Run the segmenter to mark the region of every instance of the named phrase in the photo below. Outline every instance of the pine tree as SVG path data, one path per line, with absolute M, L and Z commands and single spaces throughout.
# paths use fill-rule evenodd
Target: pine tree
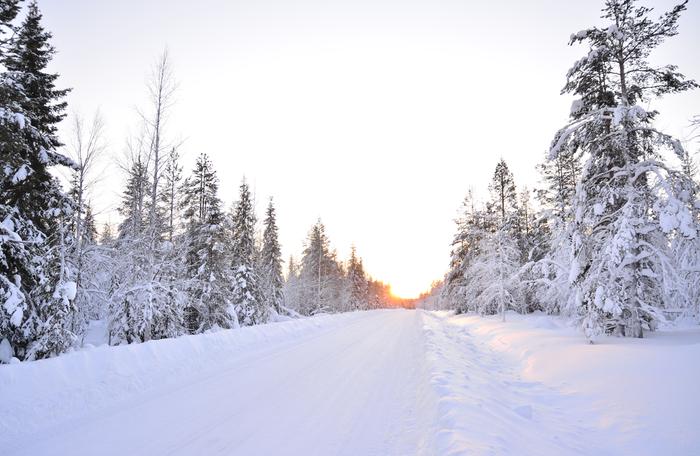
M 152 184 L 149 180 L 149 170 L 143 159 L 143 136 L 132 146 L 132 163 L 128 170 L 127 182 L 119 209 L 124 218 L 119 227 L 119 237 L 116 246 L 115 262 L 109 294 L 110 298 L 110 343 L 131 343 L 176 336 L 182 333 L 182 294 L 178 271 L 183 264 L 173 246 L 162 246 L 159 239 L 159 230 L 153 230 L 151 224 Z
M 301 312 L 301 294 L 302 288 L 300 276 L 300 268 L 293 256 L 291 254 L 288 263 L 288 270 L 283 292 L 285 310 L 289 314 L 290 309 L 296 312 Z
M 147 227 L 147 206 L 148 202 L 147 197 L 150 184 L 148 177 L 148 171 L 146 165 L 139 154 L 134 160 L 128 172 L 126 187 L 123 193 L 121 204 L 118 209 L 123 218 L 118 230 L 120 239 L 130 238 L 135 240 L 144 234 Z
M 236 317 L 231 304 L 228 299 L 228 264 L 226 227 L 220 201 L 218 197 L 218 179 L 211 162 L 206 154 L 201 154 L 198 158 L 191 176 L 182 185 L 184 217 L 186 224 L 187 251 L 186 256 L 188 283 L 187 287 L 188 303 L 185 309 L 185 324 L 188 331 L 192 333 L 200 332 L 215 328 L 233 328 L 236 324 Z
M 182 168 L 179 163 L 179 155 L 177 148 L 173 147 L 170 152 L 163 174 L 163 186 L 160 199 L 163 207 L 161 211 L 165 214 L 166 222 L 166 236 L 168 241 L 172 243 L 174 239 L 176 227 L 178 222 L 179 192 L 182 181 Z
M 496 221 L 498 226 L 508 223 L 514 223 L 513 217 L 517 212 L 517 193 L 513 175 L 502 158 L 497 165 L 489 188 L 491 193 L 491 198 L 490 206 L 498 216 Z
M 235 206 L 232 218 L 232 229 L 233 233 L 232 242 L 232 302 L 241 324 L 250 325 L 265 323 L 269 316 L 269 310 L 264 303 L 256 271 L 255 250 L 255 227 L 256 219 L 247 182 L 243 181 L 240 187 L 239 199 Z
M 453 239 L 450 264 L 450 268 L 445 278 L 445 284 L 442 290 L 442 298 L 454 309 L 459 313 L 466 312 L 470 304 L 466 299 L 465 294 L 469 278 L 466 273 L 473 260 L 479 253 L 480 243 L 485 233 L 485 227 L 483 221 L 484 215 L 476 209 L 476 202 L 471 189 L 464 200 L 462 206 L 462 215 L 456 220 L 457 230 Z
M 110 224 L 106 222 L 103 226 L 102 232 L 100 233 L 100 237 L 99 241 L 101 245 L 109 246 L 113 243 L 115 238 Z
M 545 187 L 537 191 L 537 197 L 542 206 L 547 208 L 551 211 L 551 215 L 557 225 L 561 226 L 571 220 L 571 208 L 576 188 L 576 184 L 581 172 L 580 156 L 567 150 L 562 152 L 552 159 L 548 159 L 543 163 L 538 166 Z
M 81 233 L 82 238 L 82 242 L 89 245 L 93 245 L 97 243 L 98 235 L 95 218 L 94 217 L 91 203 L 89 201 L 86 205 L 85 215 L 83 220 L 84 228 Z
M 73 300 L 75 296 L 74 283 L 67 280 L 69 273 L 65 259 L 66 249 L 66 229 L 73 210 L 57 179 L 50 172 L 51 167 L 59 165 L 74 167 L 73 162 L 55 150 L 61 145 L 55 134 L 57 124 L 64 116 L 66 90 L 56 90 L 54 83 L 58 75 L 44 72 L 54 52 L 49 42 L 51 35 L 41 27 L 41 15 L 34 1 L 29 6 L 27 15 L 14 36 L 4 37 L 8 30 L 13 30 L 12 21 L 18 12 L 17 1 L 1 1 L 0 6 L 0 59 L 5 69 L 0 78 L 0 149 L 2 153 L 3 170 L 0 174 L 0 294 L 4 302 L 0 309 L 0 342 L 10 346 L 14 356 L 20 359 L 33 359 L 51 356 L 65 351 L 75 343 L 76 336 L 69 327 L 75 311 Z
M 45 31 L 41 24 L 42 16 L 35 0 L 28 5 L 27 14 L 16 36 L 12 41 L 9 49 L 3 60 L 3 64 L 16 84 L 22 87 L 24 95 L 19 102 L 23 112 L 28 116 L 33 127 L 44 136 L 51 149 L 56 149 L 62 145 L 56 136 L 57 124 L 65 117 L 66 101 L 61 101 L 71 89 L 56 89 L 55 83 L 60 75 L 46 72 L 47 67 L 56 50 L 48 43 L 52 37 L 51 33 Z
M 349 289 L 349 310 L 366 310 L 369 306 L 369 298 L 368 281 L 364 269 L 362 259 L 357 256 L 354 244 L 351 249 L 351 253 L 347 268 L 347 274 Z
M 474 258 L 466 273 L 470 278 L 466 292 L 467 300 L 474 303 L 475 310 L 484 315 L 492 315 L 500 312 L 503 321 L 505 321 L 505 313 L 509 308 L 522 312 L 523 308 L 522 289 L 519 275 L 520 261 L 520 254 L 517 244 L 509 232 L 505 224 L 496 233 L 486 233 L 480 243 L 480 254 Z
M 574 225 L 572 234 L 573 258 L 569 277 L 574 286 L 577 306 L 584 331 L 591 342 L 601 332 L 613 332 L 627 336 L 642 337 L 644 329 L 653 329 L 666 299 L 672 290 L 683 286 L 668 250 L 669 236 L 696 237 L 697 226 L 687 208 L 690 204 L 687 179 L 664 163 L 662 149 L 669 149 L 682 158 L 683 149 L 680 143 L 654 129 L 651 124 L 658 112 L 645 110 L 638 104 L 669 93 L 676 93 L 697 87 L 697 83 L 685 79 L 673 65 L 653 66 L 647 61 L 651 52 L 667 38 L 677 34 L 677 21 L 685 7 L 685 1 L 655 21 L 649 18 L 651 9 L 635 5 L 635 0 L 607 0 L 603 10 L 603 18 L 611 22 L 607 28 L 593 27 L 571 36 L 571 44 L 587 42 L 591 48 L 587 56 L 575 63 L 568 73 L 564 91 L 578 96 L 571 109 L 571 122 L 557 133 L 550 151 L 550 159 L 557 159 L 561 153 L 576 154 L 582 158 L 583 165 L 573 202 Z
M 267 307 L 273 309 L 279 315 L 282 311 L 282 303 L 284 299 L 283 289 L 284 285 L 284 280 L 282 274 L 282 266 L 281 249 L 279 243 L 275 209 L 271 198 L 266 213 L 266 217 L 264 221 L 263 243 L 261 251 L 261 287 L 265 302 Z
M 308 236 L 306 244 L 301 261 L 300 280 L 302 286 L 301 295 L 301 303 L 300 314 L 311 315 L 322 312 L 329 312 L 334 310 L 336 303 L 335 297 L 337 273 L 337 264 L 330 250 L 329 241 L 325 233 L 325 228 L 320 219 L 312 228 Z

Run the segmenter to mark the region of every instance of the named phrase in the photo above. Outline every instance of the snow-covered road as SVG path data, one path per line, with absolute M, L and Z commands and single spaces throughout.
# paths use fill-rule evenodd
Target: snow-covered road
M 409 310 L 385 310 L 319 317 L 129 346 L 94 348 L 43 361 L 0 367 L 0 455 L 473 455 L 698 454 L 700 439 L 692 426 L 700 417 L 700 404 L 695 390 L 700 374 L 694 361 L 700 353 L 700 331 L 661 334 L 655 339 L 588 346 L 577 333 L 546 316 L 510 316 L 511 322 Z M 676 396 L 639 402 L 636 393 L 652 383 L 662 389 L 674 389 Z M 624 382 L 629 397 L 609 385 Z M 679 373 L 677 365 L 687 359 L 689 368 Z M 677 396 L 680 405 L 662 407 Z M 625 358 L 624 370 L 615 367 Z
M 277 343 L 241 352 L 207 375 L 183 375 L 183 380 L 161 391 L 144 394 L 106 410 L 98 410 L 76 420 L 60 424 L 19 444 L 16 454 L 39 455 L 152 455 L 157 454 L 180 455 L 278 455 L 282 454 L 317 455 L 404 455 L 424 452 L 430 416 L 424 415 L 420 401 L 425 398 L 422 368 L 424 358 L 420 318 L 416 311 L 369 312 L 337 329 L 320 332 L 311 337 Z

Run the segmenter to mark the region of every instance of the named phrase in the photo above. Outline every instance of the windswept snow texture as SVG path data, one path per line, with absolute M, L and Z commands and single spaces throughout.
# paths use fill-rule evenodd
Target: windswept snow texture
M 534 455 L 700 454 L 700 435 L 695 431 L 700 418 L 700 366 L 700 329 L 654 333 L 644 340 L 606 338 L 592 346 L 575 330 L 553 317 L 508 315 L 508 320 L 405 310 L 385 310 L 325 316 L 120 347 L 98 347 L 43 361 L 0 366 L 0 453 L 6 455 L 444 455 L 501 454 Z

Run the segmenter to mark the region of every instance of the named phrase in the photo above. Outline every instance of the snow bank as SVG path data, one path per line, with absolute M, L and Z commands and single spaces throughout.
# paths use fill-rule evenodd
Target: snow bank
M 30 436 L 40 430 L 98 409 L 117 407 L 123 402 L 145 397 L 144 393 L 174 386 L 188 376 L 195 380 L 227 366 L 232 369 L 247 360 L 262 356 L 280 345 L 301 342 L 317 335 L 366 317 L 365 313 L 357 312 L 339 315 L 322 316 L 199 335 L 153 341 L 136 345 L 90 347 L 55 358 L 9 365 L 0 365 L 0 448 L 6 447 L 20 435 Z
M 481 382 L 485 385 L 487 394 L 482 389 L 475 399 L 492 407 L 512 408 L 513 420 L 511 424 L 500 422 L 500 427 L 520 429 L 508 431 L 491 444 L 522 454 L 528 454 L 529 437 L 516 437 L 524 426 L 529 436 L 536 435 L 544 445 L 537 454 L 567 454 L 571 453 L 652 455 L 665 454 L 700 454 L 700 434 L 696 431 L 700 418 L 700 328 L 662 331 L 647 334 L 645 339 L 606 337 L 594 345 L 587 344 L 582 335 L 563 320 L 545 315 L 521 316 L 511 312 L 503 324 L 498 317 L 486 318 L 471 315 L 451 316 L 444 314 L 432 317 L 446 323 L 444 331 L 469 350 L 465 362 L 473 366 L 463 372 L 473 379 L 463 383 L 474 388 Z M 434 368 L 456 372 L 453 362 L 437 359 Z M 491 381 L 468 372 L 479 372 L 479 366 L 492 372 Z M 558 435 L 537 435 L 540 427 L 560 430 Z M 511 382 L 506 390 L 499 387 L 499 382 Z M 487 421 L 490 414 L 486 414 L 473 420 Z M 539 422 L 538 426 L 529 430 L 528 423 Z M 514 385 L 507 376 L 520 378 Z M 508 447 L 507 443 L 517 443 L 520 448 Z M 455 396 L 459 384 L 448 393 Z
M 488 454 L 539 455 L 610 454 L 601 450 L 600 439 L 595 438 L 594 426 L 585 412 L 580 411 L 584 401 L 578 397 L 566 395 L 540 382 L 525 381 L 521 378 L 517 364 L 503 354 L 485 347 L 481 338 L 473 334 L 469 330 L 456 325 L 442 313 L 425 314 L 424 319 L 427 353 L 431 374 L 430 381 L 437 396 L 439 418 L 435 429 L 436 439 L 435 454 Z

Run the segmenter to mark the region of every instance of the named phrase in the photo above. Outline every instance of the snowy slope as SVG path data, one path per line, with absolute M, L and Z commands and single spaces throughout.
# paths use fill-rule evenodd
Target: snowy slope
M 526 427 L 533 421 L 537 428 L 550 430 L 550 435 L 542 435 L 543 443 L 554 435 L 553 431 L 558 427 L 563 434 L 557 434 L 569 447 L 585 449 L 584 454 L 691 455 L 700 454 L 700 334 L 699 327 L 647 333 L 644 339 L 604 337 L 595 345 L 587 344 L 578 330 L 569 327 L 565 320 L 545 315 L 521 315 L 509 313 L 507 322 L 502 324 L 499 317 L 484 318 L 475 316 L 442 317 L 440 326 L 466 346 L 462 349 L 474 351 L 492 363 L 490 381 L 493 389 L 499 378 L 515 373 L 516 384 L 507 383 L 509 392 L 516 392 L 518 397 L 508 401 L 511 407 L 530 406 L 532 417 L 523 422 Z
M 149 454 L 206 455 L 407 455 L 516 454 L 520 455 L 619 454 L 700 454 L 700 436 L 693 430 L 700 417 L 699 394 L 700 329 L 658 333 L 645 340 L 604 339 L 600 345 L 587 345 L 579 333 L 553 317 L 508 315 L 510 321 L 418 311 L 397 310 L 364 312 L 313 318 L 128 346 L 95 348 L 48 360 L 0 367 L 0 451 L 4 455 L 144 455 Z

